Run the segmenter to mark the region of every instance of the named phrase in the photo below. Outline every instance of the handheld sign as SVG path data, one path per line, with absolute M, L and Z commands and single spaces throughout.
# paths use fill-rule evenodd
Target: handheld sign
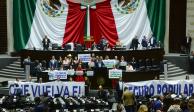
M 86 72 L 87 76 L 94 76 L 94 71 L 88 71 Z
M 109 69 L 109 78 L 112 79 L 118 78 L 122 77 L 122 70 L 115 69 L 111 69 L 110 71 Z
M 85 62 L 89 62 L 91 58 L 91 54 L 78 54 L 78 59 L 85 63 Z
M 116 61 L 114 60 L 102 60 L 105 66 L 105 67 L 109 68 L 113 68 L 113 67 L 116 63 Z
M 63 79 L 67 79 L 67 71 L 50 71 L 52 72 L 48 72 L 49 78 L 49 80 L 54 80 L 58 78 Z

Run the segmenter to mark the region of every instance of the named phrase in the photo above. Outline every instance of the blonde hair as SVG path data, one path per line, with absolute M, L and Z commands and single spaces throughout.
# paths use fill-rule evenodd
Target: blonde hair
M 138 111 L 139 112 L 148 112 L 148 107 L 147 106 L 142 104 L 139 108 Z

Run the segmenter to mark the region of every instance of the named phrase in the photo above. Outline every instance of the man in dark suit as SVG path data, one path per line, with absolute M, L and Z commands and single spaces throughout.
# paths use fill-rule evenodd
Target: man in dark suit
M 150 47 L 152 48 L 156 47 L 157 43 L 157 41 L 155 37 L 154 38 L 153 33 L 150 39 L 149 38 Z
M 131 47 L 133 50 L 137 50 L 139 42 L 137 36 L 132 40 Z
M 107 93 L 106 92 L 100 84 L 98 92 L 98 97 L 99 99 L 103 99 L 105 102 L 107 99 Z
M 104 63 L 103 63 L 102 59 L 97 59 L 95 62 L 95 67 L 98 68 L 104 67 Z
M 148 47 L 148 43 L 146 37 L 147 36 L 143 36 L 142 43 L 141 41 L 142 47 L 146 49 Z
M 25 58 L 23 62 L 24 65 L 29 64 L 31 64 L 31 61 L 30 56 L 27 56 L 26 60 Z
M 45 37 L 42 41 L 43 45 L 43 50 L 48 50 L 50 42 L 50 38 L 49 40 L 46 35 Z
M 57 69 L 58 65 L 58 63 L 56 59 L 55 60 L 55 56 L 52 56 L 52 58 L 49 63 L 49 67 L 52 71 L 53 70 Z
M 120 77 L 119 80 L 116 85 L 117 99 L 118 102 L 121 102 L 121 100 L 123 92 L 123 84 L 122 77 Z
M 192 39 L 189 33 L 188 33 L 186 37 L 185 44 L 185 48 L 186 46 L 187 53 L 190 53 L 191 45 Z

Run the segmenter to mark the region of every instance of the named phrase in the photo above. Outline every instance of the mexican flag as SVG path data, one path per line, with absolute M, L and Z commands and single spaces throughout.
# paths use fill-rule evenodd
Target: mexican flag
M 33 0 L 13 0 L 13 23 L 14 47 L 16 51 L 23 49 L 38 48 L 42 48 L 42 40 L 46 35 L 51 41 L 51 43 L 55 43 L 59 45 L 63 45 L 70 42 L 79 43 L 84 44 L 84 37 L 88 36 L 93 37 L 95 42 L 98 43 L 103 36 L 113 47 L 118 40 L 125 46 L 130 46 L 132 39 L 136 36 L 141 40 L 144 35 L 149 39 L 152 33 L 156 37 L 158 41 L 164 42 L 165 28 L 165 0 L 97 0 Z

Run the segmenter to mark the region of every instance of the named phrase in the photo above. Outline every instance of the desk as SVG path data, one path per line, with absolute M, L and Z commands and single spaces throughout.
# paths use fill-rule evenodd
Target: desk
M 84 40 L 86 48 L 91 48 L 94 41 L 94 39 L 86 39 Z
M 103 85 L 105 89 L 106 88 L 112 88 L 112 79 L 109 79 L 108 73 L 108 69 L 106 68 L 95 68 L 94 71 L 94 76 L 88 76 L 88 77 L 91 82 L 91 89 L 97 89 L 99 85 Z M 155 76 L 159 76 L 159 72 L 161 71 L 158 70 L 151 70 L 147 71 L 143 71 L 127 72 L 123 71 L 122 73 L 123 81 L 126 82 L 131 82 L 142 81 L 151 80 L 155 78 Z M 42 72 L 37 78 L 39 79 L 41 76 L 43 80 L 43 82 L 47 82 L 49 81 L 49 77 L 47 72 Z M 68 75 L 67 77 L 70 78 L 68 77 L 73 77 L 73 78 L 77 75 L 71 76 Z M 67 79 L 62 79 L 62 81 L 67 81 Z

